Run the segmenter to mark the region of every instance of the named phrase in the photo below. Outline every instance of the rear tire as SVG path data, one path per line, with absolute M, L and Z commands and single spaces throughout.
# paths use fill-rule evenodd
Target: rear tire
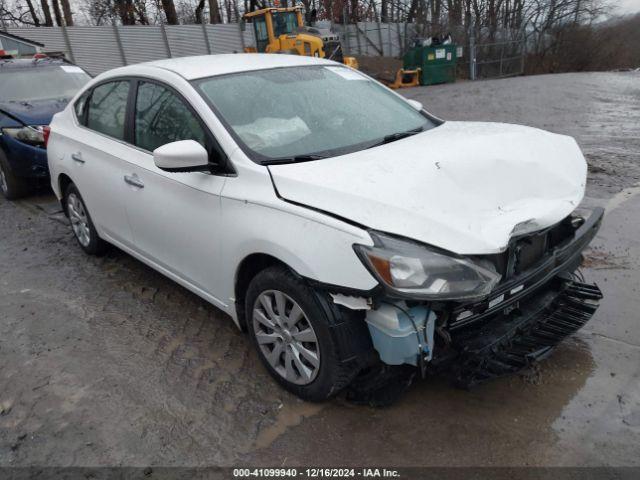
M 15 200 L 27 194 L 29 190 L 27 185 L 24 180 L 16 176 L 13 171 L 2 150 L 0 150 L 0 190 L 6 199 L 11 200 Z
M 75 184 L 70 183 L 66 189 L 64 197 L 64 202 L 65 210 L 71 223 L 72 230 L 76 239 L 81 247 L 87 254 L 96 255 L 101 255 L 107 250 L 108 244 L 99 237 L 87 208 L 81 195 Z
M 305 400 L 322 401 L 334 396 L 350 383 L 358 371 L 357 364 L 340 362 L 340 353 L 329 328 L 335 321 L 330 311 L 321 307 L 314 291 L 284 267 L 277 266 L 267 268 L 256 275 L 250 283 L 245 300 L 245 307 L 247 314 L 247 325 L 250 337 L 264 366 L 275 380 L 287 390 Z

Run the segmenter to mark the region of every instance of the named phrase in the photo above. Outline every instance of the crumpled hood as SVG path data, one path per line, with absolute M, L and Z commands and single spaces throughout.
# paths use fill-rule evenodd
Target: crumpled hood
M 69 100 L 64 98 L 37 100 L 21 101 L 8 101 L 0 102 L 0 111 L 4 112 L 26 125 L 47 125 L 51 122 L 53 115 L 63 110 L 66 106 Z
M 383 146 L 328 159 L 269 167 L 280 197 L 340 216 L 370 228 L 410 238 L 460 254 L 488 254 L 504 251 L 512 235 L 535 231 L 556 224 L 574 210 L 583 198 L 586 182 L 587 166 L 579 147 L 572 138 L 529 127 L 501 123 L 447 122 L 437 128 Z

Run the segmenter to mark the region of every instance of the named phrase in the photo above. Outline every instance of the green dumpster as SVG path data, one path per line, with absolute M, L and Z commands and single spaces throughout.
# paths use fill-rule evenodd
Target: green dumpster
M 421 68 L 420 79 L 420 85 L 428 85 L 444 83 L 455 83 L 456 73 L 457 53 L 458 49 L 456 44 L 447 44 L 449 45 L 425 46 L 416 46 L 409 50 L 403 57 L 403 63 L 404 69 L 411 70 Z

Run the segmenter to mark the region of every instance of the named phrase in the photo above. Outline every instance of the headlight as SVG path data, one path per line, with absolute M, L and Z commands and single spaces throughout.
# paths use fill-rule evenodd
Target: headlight
M 489 261 L 477 260 L 453 255 L 430 249 L 420 244 L 376 233 L 370 233 L 374 241 L 374 246 L 355 245 L 354 247 L 360 258 L 379 280 L 395 291 L 413 295 L 417 298 L 440 300 L 455 300 L 479 298 L 489 294 L 502 277 Z
M 11 128 L 3 128 L 1 132 L 24 143 L 37 146 L 44 146 L 45 142 L 44 143 L 43 126 L 23 126 L 25 127 Z

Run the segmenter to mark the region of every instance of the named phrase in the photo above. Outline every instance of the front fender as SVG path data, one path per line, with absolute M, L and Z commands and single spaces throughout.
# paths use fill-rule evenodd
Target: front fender
M 225 222 L 225 231 L 223 240 L 222 269 L 223 278 L 233 279 L 241 262 L 250 255 L 258 253 L 269 255 L 284 263 L 301 276 L 321 283 L 352 289 L 367 291 L 375 288 L 378 284 L 356 255 L 353 249 L 355 243 L 372 245 L 371 239 L 366 231 L 331 218 L 316 212 L 288 204 L 281 200 L 276 200 L 283 205 L 268 205 L 227 198 L 222 198 L 222 209 L 226 218 L 239 220 Z M 230 283 L 224 287 L 224 298 L 229 300 L 228 305 L 234 305 L 235 301 L 234 285 Z

